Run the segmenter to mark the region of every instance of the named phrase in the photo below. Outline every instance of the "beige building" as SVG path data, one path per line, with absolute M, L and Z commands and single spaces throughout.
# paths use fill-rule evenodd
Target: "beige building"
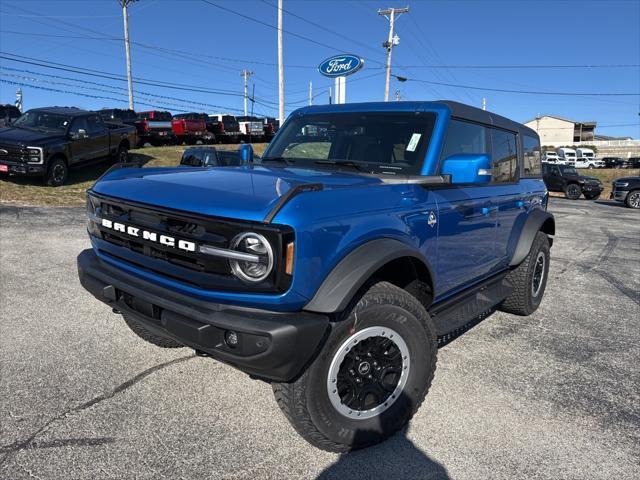
M 537 132 L 540 137 L 541 145 L 551 145 L 556 146 L 573 144 L 575 142 L 588 142 L 594 140 L 594 134 L 596 126 L 596 122 L 578 122 L 560 117 L 548 115 L 544 115 L 525 122 L 525 125 Z

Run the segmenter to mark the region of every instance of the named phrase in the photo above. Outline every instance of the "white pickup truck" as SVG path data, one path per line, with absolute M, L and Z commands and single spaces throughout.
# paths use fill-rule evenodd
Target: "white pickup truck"
M 575 168 L 586 168 L 590 169 L 597 168 L 605 168 L 605 162 L 601 160 L 596 159 L 592 157 L 578 157 L 575 161 Z

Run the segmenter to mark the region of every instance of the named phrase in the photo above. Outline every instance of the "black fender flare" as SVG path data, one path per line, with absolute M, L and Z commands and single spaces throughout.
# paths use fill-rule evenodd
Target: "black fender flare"
M 525 259 L 529 252 L 538 231 L 542 231 L 548 235 L 555 235 L 555 221 L 554 216 L 550 213 L 540 209 L 535 209 L 530 212 L 522 228 L 513 254 L 509 263 L 511 267 L 519 265 Z
M 394 239 L 385 238 L 370 241 L 356 248 L 348 254 L 336 265 L 325 279 L 311 300 L 303 309 L 307 311 L 322 313 L 331 313 L 343 311 L 357 292 L 374 273 L 389 262 L 402 257 L 411 257 L 423 263 L 427 268 L 430 278 L 434 278 L 430 265 L 421 253 L 414 248 Z

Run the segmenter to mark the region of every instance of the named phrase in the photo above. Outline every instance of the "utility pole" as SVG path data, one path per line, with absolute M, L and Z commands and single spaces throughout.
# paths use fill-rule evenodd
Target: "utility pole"
M 312 105 L 313 103 L 313 92 L 312 81 L 310 81 L 309 84 L 309 105 Z
M 278 70 L 279 102 L 279 121 L 281 126 L 284 122 L 285 116 L 284 103 L 285 105 L 284 96 L 284 76 L 283 53 L 283 0 L 278 0 Z
M 23 96 L 21 88 L 17 88 L 16 95 L 15 106 L 21 113 L 23 110 Z
M 401 101 L 401 94 L 400 90 L 396 90 L 395 93 L 395 100 L 397 101 Z
M 248 116 L 248 80 L 249 76 L 253 75 L 255 73 L 253 72 L 245 69 L 241 71 L 241 75 L 244 79 L 244 116 Z
M 382 44 L 387 51 L 386 74 L 384 101 L 388 101 L 389 93 L 391 70 L 392 49 L 399 44 L 399 39 L 397 35 L 394 35 L 394 25 L 396 18 L 400 16 L 403 13 L 409 12 L 409 7 L 403 8 L 392 8 L 383 10 L 379 8 L 378 14 L 385 17 L 389 20 L 389 29 L 388 40 Z
M 125 48 L 127 69 L 128 91 L 129 107 L 132 111 L 134 108 L 133 88 L 132 79 L 132 75 L 131 60 L 129 36 L 128 21 L 128 12 L 127 10 L 128 6 L 138 0 L 118 0 L 118 1 L 122 8 L 124 28 L 124 32 Z

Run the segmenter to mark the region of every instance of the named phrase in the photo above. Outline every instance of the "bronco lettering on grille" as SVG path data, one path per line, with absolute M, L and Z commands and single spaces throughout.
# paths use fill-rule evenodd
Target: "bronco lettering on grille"
M 196 252 L 196 243 L 153 232 L 145 230 L 118 222 L 102 218 L 101 223 L 102 227 L 113 230 L 117 232 L 123 233 L 129 236 L 143 239 L 149 241 L 162 244 L 162 245 L 190 252 Z

